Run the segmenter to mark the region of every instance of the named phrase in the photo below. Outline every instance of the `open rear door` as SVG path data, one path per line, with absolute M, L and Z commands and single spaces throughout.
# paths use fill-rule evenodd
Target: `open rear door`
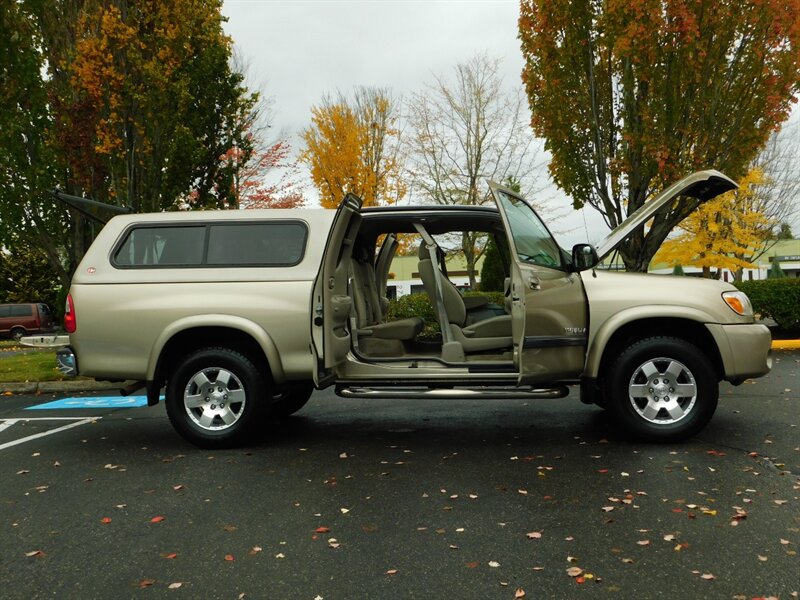
M 360 212 L 362 201 L 357 197 L 349 193 L 339 206 L 330 231 L 323 257 L 320 271 L 315 283 L 312 301 L 312 338 L 317 361 L 314 380 L 318 387 L 329 385 L 334 381 L 336 367 L 345 360 L 351 347 L 351 336 L 348 325 L 353 299 L 348 294 L 348 280 L 354 243 L 361 221 Z

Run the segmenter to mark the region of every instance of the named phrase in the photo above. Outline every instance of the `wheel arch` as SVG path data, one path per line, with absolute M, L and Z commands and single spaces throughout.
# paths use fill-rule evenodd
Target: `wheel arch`
M 724 378 L 725 371 L 722 358 L 715 339 L 705 326 L 705 316 L 700 314 L 688 317 L 684 314 L 679 316 L 663 314 L 657 315 L 645 316 L 607 321 L 595 337 L 587 355 L 587 361 L 584 376 L 594 379 L 601 377 L 603 373 L 607 373 L 612 363 L 627 346 L 636 341 L 646 338 L 661 336 L 679 338 L 693 344 L 707 356 L 719 381 Z
M 152 389 L 160 389 L 166 381 L 168 373 L 182 357 L 193 351 L 206 346 L 224 346 L 238 351 L 245 355 L 274 382 L 281 383 L 285 380 L 285 374 L 275 342 L 265 330 L 254 323 L 242 318 L 225 315 L 205 315 L 193 317 L 174 323 L 162 332 L 155 344 L 149 360 L 147 373 L 148 387 Z

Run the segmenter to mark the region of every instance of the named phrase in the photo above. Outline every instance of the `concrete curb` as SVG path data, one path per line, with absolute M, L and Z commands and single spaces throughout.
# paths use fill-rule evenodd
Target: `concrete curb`
M 134 382 L 131 381 L 117 382 L 107 382 L 91 380 L 68 380 L 64 381 L 34 382 L 16 382 L 0 383 L 0 393 L 7 394 L 24 394 L 69 392 L 74 393 L 92 391 L 117 391 Z
M 771 345 L 772 349 L 785 350 L 800 349 L 800 339 L 795 339 L 793 340 L 773 340 Z

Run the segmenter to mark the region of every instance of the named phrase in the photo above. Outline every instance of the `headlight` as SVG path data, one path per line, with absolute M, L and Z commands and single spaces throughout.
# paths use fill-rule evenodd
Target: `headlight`
M 722 297 L 725 302 L 733 311 L 742 316 L 753 316 L 753 311 L 752 306 L 746 294 L 739 291 L 730 291 L 722 293 Z

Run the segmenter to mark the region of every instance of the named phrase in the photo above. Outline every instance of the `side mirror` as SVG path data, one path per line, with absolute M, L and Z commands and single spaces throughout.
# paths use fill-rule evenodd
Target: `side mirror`
M 589 269 L 595 266 L 599 261 L 597 253 L 595 249 L 592 245 L 584 243 L 580 243 L 573 246 L 571 254 L 572 262 L 572 271 L 577 272 Z

